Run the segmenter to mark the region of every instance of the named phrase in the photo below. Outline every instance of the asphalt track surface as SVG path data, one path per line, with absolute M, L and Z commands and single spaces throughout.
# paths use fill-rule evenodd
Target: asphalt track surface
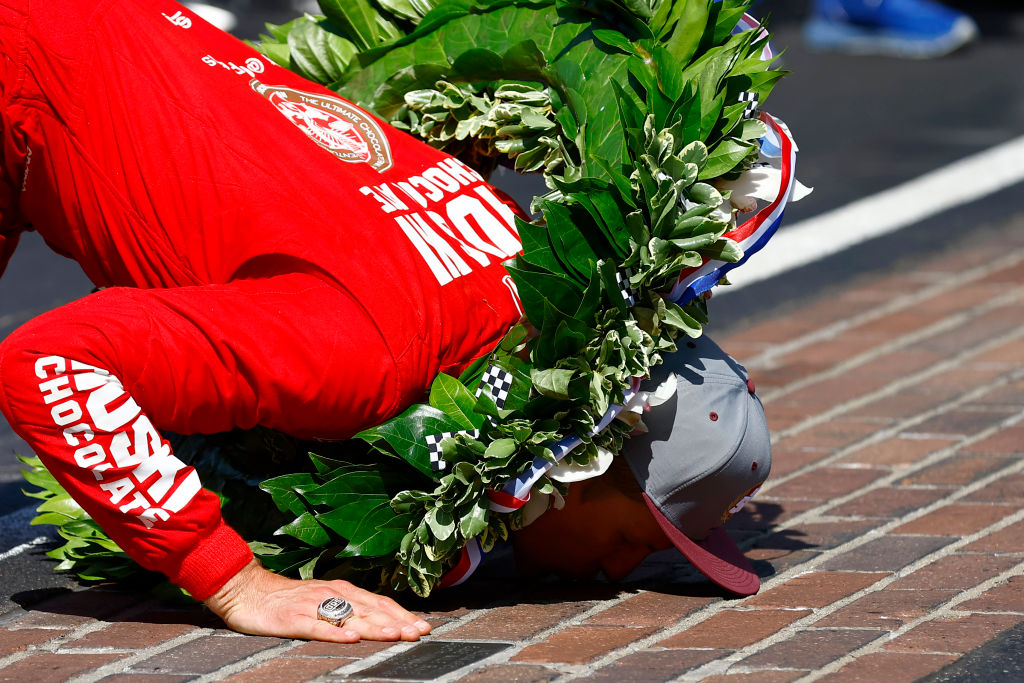
M 786 225 L 794 224 L 913 179 L 928 172 L 1024 135 L 1024 83 L 1019 70 L 1024 61 L 1024 8 L 1017 10 L 1014 2 L 959 3 L 976 18 L 983 32 L 979 42 L 948 58 L 926 61 L 811 53 L 802 43 L 799 29 L 809 0 L 764 0 L 755 9 L 759 16 L 770 15 L 775 48 L 784 52 L 780 63 L 792 72 L 780 84 L 764 108 L 788 122 L 799 145 L 798 178 L 815 189 L 811 196 L 787 210 Z M 716 298 L 712 306 L 713 332 L 759 318 L 783 315 L 792 307 L 842 288 L 847 279 L 870 271 L 890 272 L 908 265 L 916 257 L 982 229 L 997 227 L 1021 201 L 1024 184 L 1019 183 L 888 235 L 863 242 L 836 255 L 809 263 L 785 274 Z M 29 451 L 4 423 L 0 427 L 0 581 L 0 614 L 14 606 L 9 597 L 67 585 L 68 579 L 52 574 L 52 564 L 41 554 L 50 545 L 37 539 L 47 531 L 27 526 L 30 500 L 20 495 L 21 480 L 14 454 Z M 89 293 L 91 286 L 76 264 L 52 253 L 35 234 L 25 237 L 0 283 L 0 339 L 32 316 Z M 1018 627 L 935 675 L 934 681 L 1008 680 L 1021 675 L 1019 664 L 1012 661 L 1024 635 Z M 265 21 L 282 22 L 295 14 L 286 1 L 238 0 L 233 6 L 246 11 L 235 33 L 255 39 Z M 507 188 L 522 195 L 530 188 L 505 179 Z M 931 199 L 923 195 L 919 200 L 925 206 Z

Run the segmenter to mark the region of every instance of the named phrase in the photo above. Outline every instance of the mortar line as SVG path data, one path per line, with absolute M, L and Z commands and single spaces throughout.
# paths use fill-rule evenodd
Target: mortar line
M 39 652 L 46 652 L 55 653 L 66 642 L 74 640 L 94 631 L 104 628 L 108 623 L 97 620 L 79 626 L 62 633 L 56 634 L 50 640 L 37 644 L 28 646 L 25 650 L 13 653 L 5 657 L 0 658 L 0 672 L 9 665 Z
M 307 642 L 303 640 L 294 639 L 254 653 L 242 659 L 224 666 L 215 671 L 200 675 L 190 680 L 196 683 L 207 683 L 222 680 L 229 675 L 254 668 L 266 661 L 291 650 Z
M 852 369 L 866 364 L 881 355 L 903 349 L 921 340 L 955 328 L 991 311 L 1012 303 L 1021 298 L 1024 288 L 1019 287 L 999 297 L 990 299 L 982 304 L 957 314 L 946 317 L 932 324 L 904 334 L 878 346 L 874 346 L 859 354 L 834 365 L 825 370 L 796 380 L 776 389 L 771 389 L 760 395 L 763 401 L 771 401 L 818 382 L 836 377 Z
M 633 597 L 633 593 L 625 593 L 624 591 L 615 597 L 607 600 L 599 601 L 588 609 L 570 618 L 561 620 L 554 625 L 539 632 L 530 638 L 514 643 L 512 647 L 502 653 L 506 662 L 510 661 L 513 656 L 530 646 L 544 642 L 549 636 L 572 627 L 581 625 L 587 619 L 619 604 Z M 568 675 L 572 676 L 574 671 L 587 665 L 562 664 L 561 669 L 569 669 L 569 671 L 562 671 L 563 676 Z M 448 678 L 438 679 L 438 683 L 448 683 Z M 563 680 L 562 676 L 554 680 L 558 681 Z M 466 670 L 463 675 L 471 672 Z
M 1024 250 L 1019 250 L 989 263 L 972 268 L 953 277 L 943 279 L 938 283 L 916 292 L 899 296 L 859 314 L 840 320 L 781 344 L 775 344 L 770 348 L 751 358 L 746 360 L 745 365 L 753 368 L 769 366 L 775 358 L 792 352 L 813 344 L 831 339 L 843 332 L 863 324 L 909 307 L 921 301 L 958 288 L 999 270 L 1012 267 L 1024 261 Z
M 398 655 L 416 646 L 419 643 L 406 641 L 396 642 L 390 647 L 386 648 L 374 653 L 367 657 L 362 658 L 338 668 L 324 675 L 337 676 L 345 676 L 345 677 Z
M 531 645 L 542 642 L 550 635 L 567 627 L 578 625 L 586 618 L 627 600 L 631 595 L 620 595 L 607 600 L 599 601 L 589 609 L 538 632 L 528 639 L 520 639 L 512 643 L 512 647 L 500 652 L 507 661 L 513 656 Z M 443 632 L 435 632 L 432 634 L 441 635 L 471 622 L 483 615 L 491 612 L 490 608 L 482 608 L 464 616 L 455 622 L 450 622 L 451 628 L 447 623 Z M 371 664 L 366 664 L 367 658 L 338 669 L 338 673 L 350 674 L 355 673 L 389 658 L 382 656 Z M 434 683 L 445 683 L 450 680 L 454 680 L 450 674 L 436 679 Z M 475 666 L 471 669 L 465 670 L 460 669 L 459 678 L 480 667 Z M 390 648 L 374 655 L 381 655 L 392 652 Z M 493 663 L 488 657 L 487 664 Z
M 762 497 L 773 489 L 789 481 L 820 467 L 830 465 L 863 448 L 886 440 L 912 427 L 936 416 L 947 413 L 958 406 L 971 401 L 992 391 L 1024 377 L 1024 367 L 1021 367 L 940 405 L 882 428 L 848 445 L 838 449 L 833 453 L 778 477 L 767 481 L 763 489 Z M 966 443 L 974 443 L 976 434 L 957 441 L 935 452 L 939 453 Z M 982 431 L 987 432 L 991 427 Z
M 864 535 L 825 551 L 804 562 L 774 576 L 762 584 L 762 590 L 769 590 L 801 574 L 810 573 L 814 568 L 836 556 L 860 546 L 889 530 L 962 498 L 1008 474 L 1014 474 L 1024 469 L 1024 460 L 1019 460 L 971 484 L 952 491 L 946 496 L 925 507 L 916 509 Z M 680 633 L 724 610 L 730 609 L 735 603 L 722 600 L 711 604 L 688 615 L 675 624 L 613 651 L 593 664 L 588 665 L 577 675 L 584 675 L 673 635 Z M 878 581 L 862 590 L 822 608 L 818 608 L 805 619 L 812 617 L 820 610 L 829 610 L 824 616 L 871 592 Z M 952 549 L 963 546 L 970 541 L 961 539 L 932 553 L 903 569 L 911 567 L 919 568 L 934 561 Z M 1024 517 L 1024 510 L 1003 519 L 977 533 L 1000 529 L 1013 523 L 1020 517 Z M 879 579 L 888 583 L 903 575 L 895 571 L 892 576 Z M 1024 410 L 1015 418 L 1024 419 Z M 728 658 L 707 663 L 705 667 Z M 573 679 L 564 677 L 555 680 L 560 681 Z M 799 620 L 793 624 L 802 624 L 805 620 Z M 973 539 L 973 535 L 965 538 Z
M 844 402 L 785 429 L 776 431 L 772 438 L 773 444 L 783 439 L 800 433 L 819 424 L 826 422 L 850 410 L 861 407 L 871 402 L 896 393 L 905 388 L 921 382 L 962 364 L 971 357 L 982 354 L 999 346 L 1016 340 L 1024 335 L 1024 325 L 1007 333 L 930 366 L 926 369 L 891 382 L 884 387 Z
M 324 675 L 329 676 L 347 676 L 373 666 L 415 647 L 419 643 L 411 642 L 397 642 L 390 647 L 376 652 L 369 656 L 350 663 Z M 494 607 L 483 607 L 471 611 L 432 630 L 429 637 L 441 636 L 464 625 L 471 623 L 491 611 Z
M 178 646 L 204 637 L 214 632 L 211 628 L 198 628 L 193 631 L 183 634 L 141 650 L 130 656 L 121 658 L 97 668 L 70 678 L 66 683 L 93 683 L 109 675 L 121 673 L 133 673 L 128 670 L 132 665 L 150 657 L 157 655 Z
M 992 588 L 1016 576 L 1024 576 L 1024 560 L 1016 565 L 970 589 L 959 593 L 935 610 L 916 619 L 909 621 L 894 631 L 884 631 L 875 639 L 799 679 L 793 683 L 810 683 L 840 669 L 864 655 L 879 652 L 900 652 L 898 651 L 881 649 L 885 642 L 891 641 L 923 623 L 950 616 L 956 612 L 956 606 L 965 601 L 976 598 Z M 949 653 L 957 655 L 957 661 L 969 653 Z
M 804 630 L 859 599 L 877 593 L 906 576 L 952 554 L 958 550 L 1024 519 L 1024 509 L 1014 513 L 928 554 L 850 595 L 821 607 L 810 607 L 811 613 L 765 638 L 684 674 L 677 681 L 692 680 L 696 677 L 723 673 L 729 670 L 734 663 L 793 637 L 796 632 Z M 978 591 L 978 596 L 992 586 L 985 586 L 995 580 L 987 580 L 968 590 L 972 591 L 981 586 L 987 587 Z M 887 636 L 893 632 L 885 631 L 879 636 Z M 879 639 L 871 639 L 865 646 Z M 845 627 L 834 627 L 840 631 Z M 826 630 L 833 627 L 819 627 Z
M 809 509 L 774 527 L 773 530 L 787 529 L 805 522 L 853 499 L 877 489 L 885 487 L 902 478 L 910 476 L 949 458 L 965 447 L 983 440 L 1005 428 L 1011 427 L 1024 420 L 1024 411 L 1019 411 L 996 424 L 962 440 L 937 451 L 905 469 L 893 471 L 889 474 L 881 477 L 852 492 L 836 497 L 817 506 Z M 751 540 L 751 543 L 765 536 L 761 535 Z M 1024 375 L 1024 368 L 1019 374 Z
M 621 593 L 613 598 L 597 601 L 594 605 L 580 613 L 569 618 L 561 620 L 554 625 L 540 631 L 529 638 L 513 641 L 511 647 L 501 652 L 502 662 L 507 662 L 514 656 L 531 645 L 541 643 L 550 635 L 570 627 L 579 625 L 589 617 L 615 606 L 633 596 L 629 593 Z M 446 683 L 461 677 L 483 666 L 495 663 L 490 657 L 484 662 L 478 663 L 471 669 L 460 669 L 456 678 L 451 674 L 434 679 L 434 683 Z M 364 659 L 338 669 L 337 673 L 351 674 L 373 666 Z M 489 608 L 483 608 L 461 618 L 451 629 L 445 629 L 445 633 L 465 624 L 470 623 L 478 617 L 489 612 Z M 474 614 L 474 619 L 461 620 Z M 384 660 L 388 657 L 381 657 L 374 664 Z M 566 665 L 572 669 L 578 665 Z M 390 652 L 390 649 L 382 652 Z M 493 639 L 497 641 L 502 639 Z
M 956 551 L 1024 519 L 1024 509 L 1014 513 L 926 555 L 857 592 L 822 607 L 810 607 L 811 613 L 765 638 L 682 675 L 677 681 L 693 680 L 699 677 L 723 673 L 730 670 L 732 664 L 786 640 L 799 631 L 805 630 L 848 605 L 868 595 L 877 593 L 906 576 L 952 554 Z M 990 579 L 957 595 L 985 587 L 977 591 L 977 596 L 1000 582 Z M 887 636 L 895 632 L 885 631 L 879 636 Z M 879 640 L 874 638 L 862 647 Z M 996 575 L 999 577 L 1013 568 Z M 819 627 L 826 630 L 834 627 Z M 1024 561 L 1016 566 L 1024 566 Z M 920 621 L 927 621 L 923 616 Z

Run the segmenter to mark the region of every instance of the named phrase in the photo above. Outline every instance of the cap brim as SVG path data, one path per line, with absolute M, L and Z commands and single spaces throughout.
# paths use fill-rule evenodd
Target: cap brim
M 657 508 L 647 494 L 643 493 L 644 500 L 662 530 L 675 547 L 684 555 L 691 564 L 715 584 L 737 595 L 748 596 L 757 593 L 760 587 L 760 580 L 749 561 L 743 554 L 723 527 L 714 528 L 705 540 L 694 541 L 675 528 Z

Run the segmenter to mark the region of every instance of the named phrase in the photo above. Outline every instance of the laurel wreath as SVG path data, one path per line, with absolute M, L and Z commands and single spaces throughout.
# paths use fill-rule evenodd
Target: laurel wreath
M 680 306 L 664 298 L 682 270 L 709 258 L 735 262 L 743 256 L 738 245 L 723 235 L 736 225 L 714 180 L 736 178 L 755 163 L 765 124 L 744 116 L 740 93 L 753 92 L 763 104 L 782 73 L 761 58 L 761 31 L 732 32 L 749 3 L 728 0 L 319 0 L 323 16 L 307 16 L 269 30 L 257 47 L 263 54 L 487 173 L 501 163 L 521 172 L 541 172 L 549 191 L 532 202 L 541 219 L 517 222 L 524 252 L 506 266 L 518 289 L 528 321 L 516 325 L 493 351 L 457 378 L 440 374 L 430 388 L 429 400 L 333 449 L 317 445 L 306 459 L 302 445 L 262 431 L 255 445 L 251 434 L 176 450 L 202 473 L 206 487 L 222 491 L 225 518 L 244 534 L 266 567 L 304 577 L 345 576 L 427 596 L 456 561 L 468 540 L 477 539 L 485 551 L 521 524 L 519 514 L 493 512 L 486 494 L 523 472 L 537 457 L 553 461 L 552 443 L 570 433 L 584 440 L 567 458 L 585 464 L 601 447 L 617 452 L 629 428 L 616 421 L 599 433 L 594 428 L 612 404 L 621 403 L 634 377 L 646 376 L 681 335 L 698 336 L 708 317 L 703 297 Z M 57 524 L 66 543 L 50 553 L 85 578 L 117 579 L 130 571 L 126 557 L 33 459 L 26 477 L 44 501 L 34 523 Z M 258 518 L 281 523 L 274 531 L 251 529 L 254 516 L 241 513 L 259 494 L 254 485 L 273 469 L 286 472 L 260 482 L 280 513 Z M 474 392 L 487 365 L 497 365 L 514 376 L 509 398 L 500 408 L 486 392 Z M 440 444 L 447 468 L 438 472 L 430 465 L 426 436 L 455 433 Z M 551 492 L 560 485 L 542 476 L 534 490 Z M 627 277 L 633 303 L 623 297 L 622 278 Z M 242 449 L 246 457 L 225 457 Z

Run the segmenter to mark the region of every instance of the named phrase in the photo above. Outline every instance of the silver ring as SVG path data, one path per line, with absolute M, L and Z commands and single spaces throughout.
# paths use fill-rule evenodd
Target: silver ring
M 321 602 L 317 610 L 317 618 L 340 627 L 351 615 L 353 611 L 352 607 L 348 601 L 339 597 L 331 597 Z

